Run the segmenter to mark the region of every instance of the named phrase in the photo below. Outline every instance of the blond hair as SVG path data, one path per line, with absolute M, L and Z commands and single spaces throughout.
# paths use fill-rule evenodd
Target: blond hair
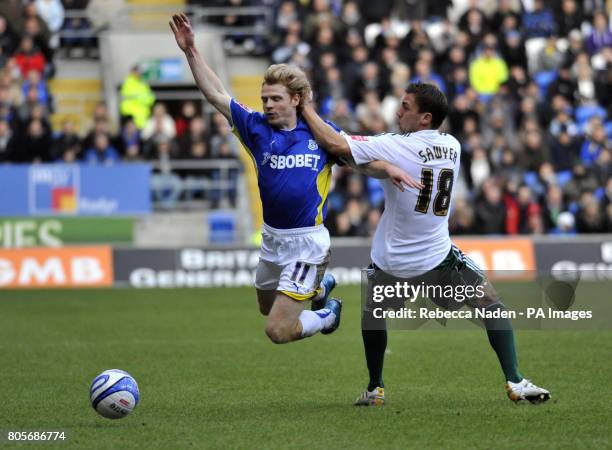
M 268 85 L 279 84 L 285 86 L 291 96 L 296 94 L 300 95 L 300 106 L 305 99 L 308 98 L 311 87 L 306 75 L 302 70 L 297 67 L 284 64 L 276 64 L 268 67 L 264 74 L 264 79 L 263 83 Z

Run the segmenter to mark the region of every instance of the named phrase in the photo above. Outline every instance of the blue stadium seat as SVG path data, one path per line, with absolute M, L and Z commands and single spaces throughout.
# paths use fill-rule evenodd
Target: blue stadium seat
M 609 121 L 604 124 L 604 125 L 608 138 L 612 139 L 612 121 Z
M 605 109 L 598 105 L 584 105 L 576 108 L 576 120 L 579 126 L 583 125 L 594 116 L 598 116 L 603 119 L 605 119 L 607 114 Z
M 222 211 L 213 211 L 208 214 L 209 236 L 209 244 L 229 244 L 234 243 L 236 236 L 236 218 L 234 214 Z
M 537 188 L 539 184 L 538 174 L 535 172 L 526 172 L 523 179 L 524 183 L 532 189 L 537 189 Z
M 534 74 L 534 79 L 540 90 L 541 95 L 545 98 L 548 88 L 548 86 L 556 79 L 558 74 L 557 71 L 541 71 L 543 72 L 538 72 Z
M 557 177 L 557 182 L 560 187 L 562 187 L 568 182 L 572 179 L 572 174 L 571 170 L 564 170 L 566 171 L 561 171 L 556 173 Z
M 367 177 L 367 187 L 369 195 L 369 200 L 371 204 L 375 207 L 377 207 L 381 204 L 384 199 L 384 191 L 380 183 L 377 179 L 371 177 Z
M 568 205 L 568 211 L 575 215 L 577 215 L 578 212 L 580 208 L 578 202 L 573 202 Z

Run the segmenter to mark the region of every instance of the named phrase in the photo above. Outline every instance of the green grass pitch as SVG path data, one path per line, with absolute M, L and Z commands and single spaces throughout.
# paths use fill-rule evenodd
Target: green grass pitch
M 343 324 L 336 333 L 282 346 L 271 344 L 264 334 L 264 319 L 258 312 L 253 289 L 14 291 L 0 291 L 0 428 L 3 434 L 1 448 L 160 449 L 211 448 L 245 449 L 466 448 L 498 449 L 537 448 L 612 448 L 611 375 L 612 331 L 567 332 L 517 331 L 518 351 L 523 373 L 552 391 L 552 401 L 540 406 L 514 405 L 503 393 L 503 377 L 483 331 L 391 331 L 385 373 L 388 403 L 383 409 L 355 408 L 351 404 L 367 382 L 359 325 L 359 288 L 339 287 L 335 294 L 345 300 Z M 88 385 L 98 373 L 111 367 L 129 371 L 139 383 L 142 401 L 131 416 L 115 422 L 99 417 L 88 404 Z M 6 431 L 68 430 L 69 440 L 55 444 L 7 444 Z

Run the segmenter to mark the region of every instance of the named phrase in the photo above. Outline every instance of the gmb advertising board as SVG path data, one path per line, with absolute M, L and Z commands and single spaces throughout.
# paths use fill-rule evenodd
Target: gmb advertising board
M 0 167 L 0 216 L 49 216 L 76 215 L 93 216 L 134 215 L 148 214 L 151 210 L 150 189 L 150 165 L 134 163 L 111 166 L 94 166 L 74 164 L 55 164 L 9 165 Z

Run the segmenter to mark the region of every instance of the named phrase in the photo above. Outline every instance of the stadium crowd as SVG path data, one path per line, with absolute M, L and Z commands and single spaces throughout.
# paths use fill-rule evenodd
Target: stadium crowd
M 178 107 L 175 118 L 168 113 L 166 104 L 155 101 L 155 95 L 136 67 L 127 77 L 121 88 L 121 112 L 123 119 L 118 129 L 110 118 L 106 105 L 102 102 L 94 108 L 90 128 L 82 135 L 71 119 L 65 119 L 59 129 L 52 129 L 50 116 L 55 110 L 48 83 L 55 73 L 54 53 L 81 45 L 87 48 L 91 47 L 91 38 L 79 36 L 60 38 L 59 30 L 85 29 L 90 26 L 72 17 L 65 17 L 65 8 L 82 9 L 88 5 L 87 1 L 38 0 L 34 1 L 6 0 L 0 2 L 0 163 L 56 162 L 111 165 L 123 161 L 139 161 L 146 160 L 157 162 L 152 181 L 152 194 L 162 207 L 172 208 L 181 195 L 184 199 L 203 198 L 215 209 L 225 197 L 231 207 L 236 205 L 237 169 L 228 169 L 223 173 L 219 169 L 194 167 L 178 170 L 170 166 L 168 160 L 237 160 L 237 143 L 224 117 L 203 115 L 200 102 L 187 101 Z M 227 183 L 222 191 L 215 184 L 223 175 Z
M 397 131 L 394 116 L 402 91 L 410 81 L 435 82 L 448 97 L 451 112 L 442 128 L 459 139 L 462 145 L 462 172 L 455 190 L 450 226 L 453 234 L 502 234 L 591 233 L 612 231 L 612 165 L 611 161 L 612 113 L 612 34 L 609 22 L 612 2 L 571 0 L 555 1 L 533 0 L 466 1 L 384 0 L 313 0 L 309 2 L 281 1 L 275 20 L 275 37 L 270 56 L 273 62 L 296 64 L 310 73 L 320 112 L 349 133 L 366 135 Z M 342 167 L 334 171 L 335 187 L 330 197 L 327 225 L 334 236 L 371 236 L 381 214 L 383 196 L 379 183 Z
M 259 0 L 189 1 L 198 6 L 233 6 L 274 5 L 274 31 L 268 36 L 271 62 L 295 64 L 304 69 L 312 80 L 320 112 L 350 134 L 374 134 L 397 131 L 394 116 L 403 89 L 411 81 L 435 82 L 449 98 L 450 112 L 442 130 L 452 133 L 462 144 L 462 170 L 455 190 L 450 225 L 453 234 L 595 233 L 612 231 L 612 32 L 610 26 L 612 0 L 448 0 L 429 2 L 422 0 L 278 0 L 274 2 Z M 137 69 L 127 77 L 121 90 L 125 101 L 131 88 L 142 89 L 144 112 L 122 107 L 125 118 L 116 130 L 103 103 L 94 109 L 91 128 L 82 136 L 69 119 L 53 131 L 49 118 L 55 107 L 47 83 L 55 74 L 54 52 L 79 43 L 91 47 L 91 40 L 59 39 L 59 31 L 87 27 L 77 19 L 63 16 L 65 9 L 84 9 L 88 0 L 3 0 L 0 4 L 0 162 L 62 161 L 109 165 L 121 160 L 158 160 L 154 189 L 170 205 L 181 195 L 184 179 L 217 178 L 215 170 L 173 172 L 164 161 L 171 159 L 235 159 L 238 149 L 226 121 L 217 115 L 205 121 L 198 104 L 187 101 L 171 116 L 165 103 L 157 102 Z M 327 225 L 334 236 L 371 236 L 384 206 L 381 184 L 342 167 L 335 168 Z M 218 204 L 219 191 L 209 194 L 194 181 L 194 192 Z M 229 189 L 229 202 L 235 203 L 236 189 Z

